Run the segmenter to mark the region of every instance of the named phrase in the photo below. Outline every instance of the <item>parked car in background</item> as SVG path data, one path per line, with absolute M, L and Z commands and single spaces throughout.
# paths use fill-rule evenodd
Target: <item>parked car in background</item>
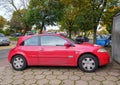
M 75 40 L 79 43 L 88 42 L 89 42 L 89 39 L 85 36 L 77 36 Z
M 38 35 L 35 35 L 23 36 L 19 38 L 18 42 L 16 47 L 11 50 L 8 56 L 8 59 L 12 66 L 15 70 L 23 70 L 28 66 L 34 66 L 38 65 L 43 66 L 77 66 L 83 71 L 88 72 L 92 72 L 96 70 L 99 66 L 102 66 L 108 64 L 110 61 L 110 57 L 107 51 L 102 47 L 97 45 L 86 43 L 78 44 L 64 36 L 63 36 L 56 34 L 42 34 Z
M 19 37 L 23 35 L 20 33 L 14 33 L 10 35 L 13 37 Z
M 96 44 L 103 46 L 110 46 L 111 44 L 111 35 L 97 35 L 97 39 Z
M 4 35 L 5 34 L 0 33 L 0 45 L 10 45 L 10 39 Z

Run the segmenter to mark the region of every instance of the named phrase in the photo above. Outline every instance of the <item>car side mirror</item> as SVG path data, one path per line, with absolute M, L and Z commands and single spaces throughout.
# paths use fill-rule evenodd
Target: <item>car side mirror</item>
M 67 47 L 67 48 L 71 46 L 71 44 L 67 42 L 68 43 L 66 43 L 63 45 Z

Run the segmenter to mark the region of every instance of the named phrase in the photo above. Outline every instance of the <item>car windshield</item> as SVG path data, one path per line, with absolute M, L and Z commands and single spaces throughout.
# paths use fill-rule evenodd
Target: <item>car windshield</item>
M 1 33 L 0 32 L 0 37 L 4 37 L 5 35 Z

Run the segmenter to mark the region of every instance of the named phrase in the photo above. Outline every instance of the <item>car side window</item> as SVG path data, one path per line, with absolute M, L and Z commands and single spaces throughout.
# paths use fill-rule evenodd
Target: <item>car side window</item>
M 61 38 L 62 37 L 54 36 L 41 36 L 41 46 L 64 46 L 64 43 L 68 42 L 67 41 Z
M 26 46 L 38 46 L 39 44 L 39 37 L 37 36 L 35 36 L 30 38 L 26 40 L 25 40 L 23 45 Z

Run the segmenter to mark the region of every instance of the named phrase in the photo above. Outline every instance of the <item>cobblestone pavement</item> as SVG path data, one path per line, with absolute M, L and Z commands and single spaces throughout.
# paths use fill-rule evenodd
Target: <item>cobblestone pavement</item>
M 40 67 L 42 66 L 34 67 L 28 67 L 26 70 L 22 71 L 16 71 L 12 69 L 11 65 L 7 65 L 7 66 L 0 67 L 0 85 L 120 85 L 120 65 L 114 62 L 111 63 L 106 66 L 102 67 L 100 67 L 96 72 L 90 73 L 86 73 L 79 70 L 79 68 L 75 67 Z

